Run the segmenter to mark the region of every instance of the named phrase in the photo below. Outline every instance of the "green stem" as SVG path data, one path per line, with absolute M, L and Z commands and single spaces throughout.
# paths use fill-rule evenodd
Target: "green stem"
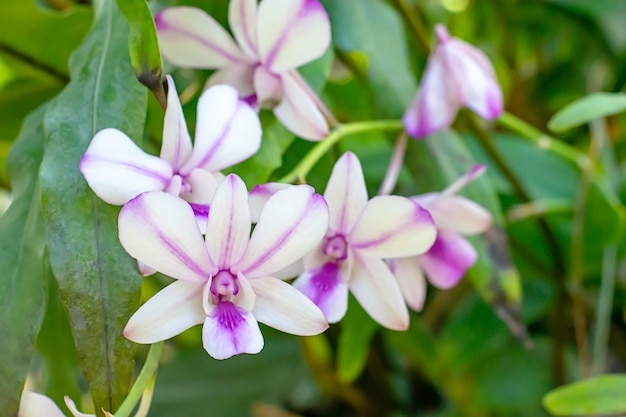
M 609 332 L 613 302 L 616 270 L 616 246 L 612 245 L 605 248 L 603 252 L 603 259 L 601 285 L 600 293 L 596 313 L 595 328 L 593 342 L 592 371 L 592 375 L 599 375 L 603 373 L 606 362 L 607 351 L 607 347 L 609 339 Z
M 338 141 L 347 136 L 354 134 L 370 131 L 394 131 L 402 129 L 403 126 L 401 120 L 376 120 L 374 121 L 369 121 L 341 124 L 323 140 L 315 145 L 305 156 L 292 171 L 279 180 L 279 182 L 292 183 L 297 181 L 304 182 L 305 177 L 326 152 L 335 145 Z
M 128 417 L 142 396 L 144 392 L 149 386 L 158 368 L 159 360 L 165 342 L 157 342 L 159 343 L 152 344 L 143 367 L 138 377 L 125 400 L 115 413 L 115 417 Z

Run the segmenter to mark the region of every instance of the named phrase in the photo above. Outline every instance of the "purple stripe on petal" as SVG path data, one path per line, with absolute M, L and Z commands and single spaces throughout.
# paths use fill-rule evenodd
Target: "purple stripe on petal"
M 205 270 L 199 265 L 190 257 L 188 256 L 186 252 L 169 239 L 169 237 L 159 232 L 158 226 L 151 222 L 153 228 L 157 231 L 157 235 L 162 244 L 168 248 L 172 254 L 182 262 L 186 265 L 185 266 L 198 275 L 208 277 L 211 273 Z
M 217 359 L 225 359 L 243 353 L 257 353 L 263 348 L 263 339 L 257 323 L 252 314 L 236 306 L 230 302 L 221 302 L 216 305 L 212 315 L 205 320 L 203 327 L 203 344 L 206 351 L 213 357 Z
M 129 163 L 123 162 L 118 160 L 108 159 L 97 156 L 93 157 L 90 155 L 84 155 L 80 162 L 80 167 L 81 171 L 85 169 L 84 165 L 91 163 L 108 163 L 112 165 L 119 166 L 123 167 L 129 170 L 160 181 L 164 183 L 164 184 L 168 184 L 171 178 L 170 176 L 160 175 L 156 172 L 149 168 Z
M 342 277 L 342 264 L 329 262 L 313 270 L 307 271 L 300 276 L 292 285 L 320 308 L 329 323 L 338 322 L 344 316 L 347 309 L 348 289 L 348 285 Z
M 205 153 L 203 157 L 196 165 L 196 166 L 200 167 L 204 165 L 213 158 L 214 154 L 219 150 L 222 145 L 224 141 L 228 137 L 233 126 L 232 121 L 237 114 L 240 110 L 245 104 L 242 102 L 238 102 L 236 107 L 229 119 L 224 125 L 224 127 L 222 131 L 209 150 Z

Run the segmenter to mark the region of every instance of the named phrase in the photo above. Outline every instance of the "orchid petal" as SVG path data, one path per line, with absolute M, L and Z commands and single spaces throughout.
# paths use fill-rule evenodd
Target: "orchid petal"
M 257 47 L 257 0 L 231 0 L 229 6 L 228 18 L 230 27 L 238 44 L 241 48 L 250 58 L 258 58 Z
M 110 204 L 121 205 L 143 192 L 161 190 L 165 189 L 173 175 L 172 168 L 167 162 L 157 157 L 147 154 L 142 150 L 127 136 L 117 129 L 107 128 L 98 132 L 92 140 L 80 163 L 80 170 L 91 188 L 100 198 Z
M 41 394 L 29 391 L 24 391 L 21 397 L 18 414 L 18 417 L 39 417 L 43 416 L 48 417 L 66 417 L 53 400 L 46 396 Z
M 165 287 L 139 308 L 128 321 L 124 330 L 124 336 L 128 339 L 140 344 L 149 344 L 169 339 L 196 325 L 203 323 L 206 317 L 202 304 L 202 292 L 206 282 L 191 282 L 178 280 Z
M 64 397 L 64 401 L 72 416 L 77 417 L 95 417 L 95 415 L 93 414 L 88 414 L 79 412 L 74 401 L 69 398 L 71 397 L 65 396 Z M 105 417 L 112 416 L 111 414 L 105 411 Z M 42 414 L 46 416 L 48 415 L 46 414 Z
M 367 313 L 377 322 L 381 325 L 392 330 L 407 330 L 409 323 L 409 315 L 399 287 L 387 265 L 380 259 L 373 257 L 356 254 L 349 286 L 352 293 Z
M 239 288 L 239 293 L 235 297 L 233 302 L 238 306 L 242 308 L 247 311 L 252 311 L 256 303 L 257 297 L 253 288 L 250 282 L 242 273 L 238 273 L 237 277 L 237 281 Z
M 163 132 L 163 141 L 160 156 L 164 160 L 168 161 L 176 172 L 188 158 L 192 150 L 192 144 L 174 82 L 171 76 L 167 74 L 168 90 L 167 107 L 165 113 Z
M 317 306 L 304 295 L 287 283 L 273 277 L 267 277 L 250 281 L 257 297 L 253 312 L 258 321 L 283 332 L 303 336 L 319 334 L 329 327 L 323 314 Z
M 335 164 L 333 169 L 325 191 L 324 196 L 329 205 L 330 213 L 330 229 L 336 232 L 346 235 L 352 230 L 368 201 L 368 196 L 362 169 L 359 159 L 352 152 L 346 152 Z
M 157 272 L 155 269 L 148 266 L 142 262 L 141 261 L 137 261 L 139 271 L 143 277 L 151 276 Z
M 229 174 L 222 182 L 216 191 L 208 218 L 206 233 L 206 246 L 212 259 L 219 269 L 227 269 L 239 260 L 245 251 L 249 240 L 251 226 L 250 213 L 248 205 L 248 195 L 246 187 L 242 180 L 234 174 Z
M 421 311 L 423 307 L 426 296 L 427 285 L 425 277 L 421 267 L 420 256 L 413 256 L 402 258 L 392 259 L 388 261 L 392 272 L 395 276 L 406 303 L 412 309 L 416 311 Z
M 430 282 L 435 286 L 441 289 L 447 289 L 456 285 L 466 272 L 475 262 L 477 258 L 477 253 L 471 244 L 457 233 L 440 231 L 434 244 L 428 252 L 421 256 L 421 264 Z
M 265 0 L 259 5 L 258 16 L 258 47 L 261 60 L 267 68 L 275 72 L 283 72 L 311 61 L 321 56 L 329 45 L 331 40 L 330 23 L 327 13 L 318 0 Z
M 225 359 L 238 354 L 245 353 L 256 354 L 262 350 L 264 342 L 258 324 L 253 315 L 229 302 L 223 302 L 216 306 L 213 316 L 205 318 L 203 329 L 203 345 L 206 351 L 215 359 Z
M 249 193 L 248 203 L 250 207 L 252 223 L 257 223 L 261 212 L 264 205 L 272 195 L 281 190 L 286 189 L 292 186 L 291 184 L 273 182 L 255 186 Z
M 458 110 L 459 103 L 456 97 L 458 93 L 455 89 L 456 85 L 450 80 L 444 61 L 437 49 L 428 60 L 417 95 L 405 113 L 403 119 L 405 129 L 409 135 L 415 138 L 422 138 L 435 132 L 448 128 L 454 119 Z
M 213 86 L 221 84 L 225 84 L 229 85 L 237 90 L 240 97 L 245 98 L 255 94 L 255 89 L 253 80 L 255 67 L 247 64 L 234 64 L 227 67 L 215 71 L 207 81 L 205 88 L 207 89 Z
M 474 202 L 464 197 L 452 195 L 442 195 L 439 193 L 428 193 L 412 198 L 412 200 L 417 202 L 427 209 L 431 214 L 438 229 L 450 230 L 467 235 L 472 235 L 482 233 L 488 229 L 492 223 L 492 215 L 485 208 Z
M 272 73 L 262 66 L 260 66 L 255 69 L 253 78 L 254 82 L 254 86 L 256 93 L 258 106 L 262 108 L 273 108 L 280 102 L 283 96 L 283 80 L 281 76 Z
M 348 302 L 348 283 L 347 269 L 335 263 L 327 263 L 313 270 L 307 270 L 294 281 L 293 286 L 319 307 L 329 323 L 335 323 L 342 319 L 346 314 Z
M 274 277 L 282 280 L 286 280 L 294 278 L 304 272 L 304 267 L 302 259 L 299 259 L 281 270 L 272 274 Z
M 353 250 L 361 251 L 380 258 L 390 258 L 410 256 L 423 253 L 431 247 L 436 237 L 436 230 L 434 222 L 429 212 L 416 203 L 407 198 L 396 196 L 378 196 L 371 199 L 365 207 L 348 239 Z
M 120 242 L 127 252 L 133 257 L 162 273 L 177 279 L 205 282 L 209 276 L 217 271 L 215 265 L 211 262 L 191 207 L 183 199 L 161 192 L 151 192 L 142 194 L 125 205 L 120 212 L 118 224 Z
M 327 122 L 315 103 L 302 86 L 289 74 L 281 74 L 283 95 L 281 101 L 274 109 L 274 113 L 279 120 L 291 131 L 302 138 L 316 141 L 325 138 L 328 134 L 329 130 Z
M 313 188 L 307 185 L 298 185 L 278 192 L 270 198 L 262 209 L 258 223 L 252 234 L 247 250 L 239 263 L 233 267 L 245 274 L 250 279 L 268 276 L 288 266 L 312 250 L 321 240 L 326 232 L 328 225 L 328 207 L 323 197 L 315 192 Z
M 180 196 L 187 201 L 191 203 L 203 205 L 210 205 L 216 190 L 224 178 L 224 175 L 218 172 L 212 172 L 202 169 L 194 169 L 185 179 L 191 190 L 188 192 L 181 192 Z
M 196 130 L 194 148 L 189 159 L 180 170 L 181 174 L 186 175 L 196 168 L 201 168 L 210 171 L 218 171 L 242 161 L 256 153 L 260 146 L 261 140 L 261 128 L 258 116 L 246 103 L 238 98 L 238 93 L 234 88 L 224 85 L 218 85 L 206 90 L 201 96 L 198 103 Z
M 167 8 L 158 13 L 155 17 L 155 21 L 161 52 L 165 58 L 177 66 L 191 68 L 218 68 L 241 62 L 253 62 L 239 48 L 226 30 L 212 17 L 202 10 L 197 8 L 180 6 Z

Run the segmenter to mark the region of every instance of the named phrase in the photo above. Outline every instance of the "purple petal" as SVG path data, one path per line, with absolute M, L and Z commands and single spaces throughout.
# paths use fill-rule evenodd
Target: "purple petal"
M 260 352 L 263 347 L 264 341 L 257 322 L 252 314 L 236 306 L 230 302 L 223 302 L 214 308 L 212 316 L 206 318 L 203 327 L 203 345 L 205 349 L 210 355 L 216 359 L 225 359 L 243 353 L 255 354 Z
M 404 298 L 408 306 L 415 311 L 421 311 L 423 307 L 426 296 L 426 280 L 423 273 L 420 260 L 422 256 L 413 256 L 402 258 L 392 259 L 388 261 L 389 266 L 397 281 Z
M 281 75 L 283 96 L 281 101 L 274 109 L 274 113 L 279 120 L 291 131 L 302 138 L 316 141 L 325 138 L 328 134 L 329 130 L 327 122 L 312 98 L 307 93 L 290 74 L 285 73 Z
M 165 189 L 173 176 L 172 168 L 166 161 L 145 153 L 127 136 L 122 132 L 116 129 L 108 128 L 100 131 L 95 135 L 80 163 L 80 170 L 94 193 L 109 204 L 122 205 L 143 192 L 161 190 Z
M 125 205 L 120 212 L 118 224 L 120 242 L 129 254 L 153 269 L 177 279 L 205 282 L 217 269 L 211 261 L 191 208 L 183 199 L 161 192 L 152 192 L 142 194 Z
M 470 200 L 461 196 L 449 195 L 443 195 L 440 193 L 428 193 L 411 199 L 424 206 L 431 214 L 438 229 L 450 230 L 468 235 L 472 235 L 485 232 L 490 226 L 492 222 L 492 216 L 485 208 Z
M 338 159 L 334 166 L 324 194 L 325 199 L 328 203 L 330 211 L 330 223 L 329 227 L 335 232 L 346 235 L 351 232 L 368 201 L 368 196 L 362 169 L 359 159 L 352 152 L 347 152 Z
M 306 271 L 302 274 L 294 281 L 293 286 L 319 307 L 329 323 L 335 323 L 342 319 L 346 314 L 348 301 L 348 283 L 347 269 L 336 263 L 327 263 L 315 269 Z
M 229 167 L 246 159 L 256 153 L 260 146 L 261 140 L 261 128 L 259 119 L 255 111 L 246 103 L 239 99 L 237 91 L 232 87 L 224 85 L 218 85 L 206 90 L 199 99 L 197 114 L 197 121 L 194 148 L 190 157 L 180 171 L 181 175 L 186 175 L 198 167 L 213 172 Z
M 164 9 L 155 16 L 155 21 L 161 52 L 165 58 L 177 66 L 191 68 L 218 68 L 242 62 L 253 63 L 239 48 L 228 33 L 217 21 L 200 9 L 180 6 Z
M 278 192 L 270 198 L 262 209 L 259 220 L 250 240 L 247 250 L 242 259 L 234 268 L 242 272 L 250 279 L 269 276 L 285 268 L 312 250 L 321 240 L 325 234 L 328 226 L 328 207 L 323 197 L 315 192 L 313 188 L 307 185 L 298 185 Z
M 435 286 L 441 289 L 446 289 L 456 285 L 466 272 L 475 262 L 477 258 L 477 254 L 471 244 L 457 233 L 452 232 L 440 231 L 434 244 L 428 252 L 421 256 L 421 263 L 430 282 Z
M 424 253 L 434 242 L 436 234 L 435 224 L 429 212 L 410 199 L 398 196 L 377 196 L 370 200 L 365 207 L 354 228 L 348 238 L 351 248 L 380 258 L 390 258 L 410 256 Z
M 206 230 L 206 244 L 212 259 L 220 269 L 228 269 L 240 259 L 245 251 L 248 244 L 251 227 L 250 211 L 248 204 L 248 195 L 245 185 L 241 179 L 234 174 L 229 174 L 222 182 L 218 188 L 212 202 Z
M 231 0 L 229 6 L 229 11 L 228 15 L 230 28 L 241 49 L 251 58 L 258 58 L 257 47 L 257 0 Z
M 124 330 L 124 337 L 137 343 L 149 344 L 169 339 L 196 325 L 200 324 L 205 320 L 206 316 L 202 306 L 202 293 L 205 282 L 174 281 L 151 298 L 136 311 L 128 322 Z
M 402 294 L 394 277 L 386 264 L 381 260 L 373 257 L 356 254 L 351 279 L 349 285 L 351 291 L 364 309 L 374 320 L 384 327 L 394 330 L 407 330 L 409 323 L 409 315 Z
M 254 308 L 252 312 L 258 321 L 286 333 L 304 336 L 319 334 L 328 328 L 328 324 L 323 314 L 317 306 L 301 293 L 290 285 L 278 279 L 270 277 L 250 281 L 250 283 L 257 297 Z
M 174 82 L 170 75 L 166 76 L 168 84 L 168 95 L 167 108 L 165 112 L 162 145 L 160 156 L 164 160 L 168 161 L 176 172 L 188 158 L 192 150 L 192 144 Z

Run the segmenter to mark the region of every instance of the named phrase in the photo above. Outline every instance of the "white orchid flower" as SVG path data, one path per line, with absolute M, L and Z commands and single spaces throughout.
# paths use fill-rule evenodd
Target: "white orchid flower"
M 52 399 L 44 395 L 30 391 L 23 391 L 17 417 L 65 417 L 65 415 Z M 95 417 L 95 414 L 85 414 L 78 411 L 74 403 L 67 395 L 64 400 L 73 417 Z M 105 411 L 104 410 L 105 417 L 114 417 L 114 415 Z
M 124 133 L 116 129 L 110 128 L 99 131 L 94 137 L 80 163 L 80 169 L 92 190 L 108 204 L 122 205 L 143 192 L 154 191 L 164 191 L 182 197 L 191 205 L 202 229 L 205 225 L 210 203 L 216 188 L 223 176 L 219 171 L 246 159 L 258 151 L 261 141 L 261 129 L 258 117 L 248 104 L 238 98 L 238 94 L 232 87 L 224 85 L 214 86 L 203 93 L 198 102 L 195 142 L 193 147 L 173 80 L 167 76 L 169 88 L 167 108 L 165 114 L 162 147 L 159 157 L 145 153 Z
M 406 198 L 397 196 L 376 196 L 369 201 L 360 162 L 354 154 L 346 153 L 335 164 L 324 195 L 330 208 L 330 224 L 325 238 L 315 251 L 304 258 L 305 272 L 296 279 L 294 285 L 321 308 L 330 324 L 338 321 L 346 314 L 349 289 L 373 319 L 383 326 L 396 330 L 405 330 L 409 325 L 409 316 L 400 289 L 389 268 L 382 259 L 415 255 L 427 251 L 435 240 L 435 226 L 430 214 L 417 203 Z
M 316 104 L 317 98 L 298 74 L 296 68 L 321 56 L 330 44 L 330 22 L 326 12 L 318 0 L 264 0 L 257 6 L 257 0 L 231 0 L 229 6 L 229 24 L 235 39 L 210 16 L 200 9 L 189 7 L 174 7 L 165 9 L 156 15 L 155 19 L 161 51 L 165 58 L 180 67 L 218 69 L 208 81 L 209 86 L 218 83 L 232 84 L 247 101 L 265 108 L 273 108 L 276 117 L 289 129 L 304 139 L 318 140 L 328 136 L 328 124 Z
M 272 275 L 311 251 L 323 237 L 328 224 L 328 207 L 324 199 L 309 186 L 301 185 L 277 192 L 264 206 L 252 235 L 248 194 L 243 181 L 232 173 L 225 178 L 216 191 L 209 213 L 205 241 L 199 231 L 190 206 L 177 197 L 161 192 L 144 193 L 122 207 L 119 219 L 119 236 L 122 244 L 129 254 L 154 269 L 177 279 L 145 303 L 130 319 L 124 331 L 127 338 L 138 343 L 152 343 L 170 338 L 197 324 L 203 324 L 203 346 L 213 358 L 223 359 L 242 353 L 257 353 L 264 347 L 257 321 L 285 332 L 300 335 L 313 335 L 323 332 L 328 325 L 321 311 L 297 290 Z
M 490 226 L 492 222 L 492 216 L 485 208 L 466 198 L 455 194 L 466 184 L 481 175 L 485 170 L 485 166 L 477 165 L 467 174 L 461 177 L 442 192 L 432 192 L 411 198 L 430 212 L 435 222 L 437 229 L 437 237 L 433 246 L 425 254 L 409 257 L 389 260 L 390 265 L 396 277 L 407 303 L 413 310 L 420 311 L 423 307 L 426 294 L 426 277 L 436 288 L 447 289 L 456 285 L 466 272 L 476 262 L 477 254 L 473 246 L 461 235 L 473 235 L 485 232 Z
M 499 117 L 503 110 L 503 101 L 502 92 L 493 67 L 487 56 L 477 48 L 455 37 L 451 37 L 444 25 L 436 25 L 435 30 L 439 43 L 429 58 L 422 78 L 421 85 L 414 100 L 404 115 L 404 126 L 408 134 L 415 138 L 421 138 L 450 127 L 460 107 L 466 106 L 484 118 L 491 120 Z

